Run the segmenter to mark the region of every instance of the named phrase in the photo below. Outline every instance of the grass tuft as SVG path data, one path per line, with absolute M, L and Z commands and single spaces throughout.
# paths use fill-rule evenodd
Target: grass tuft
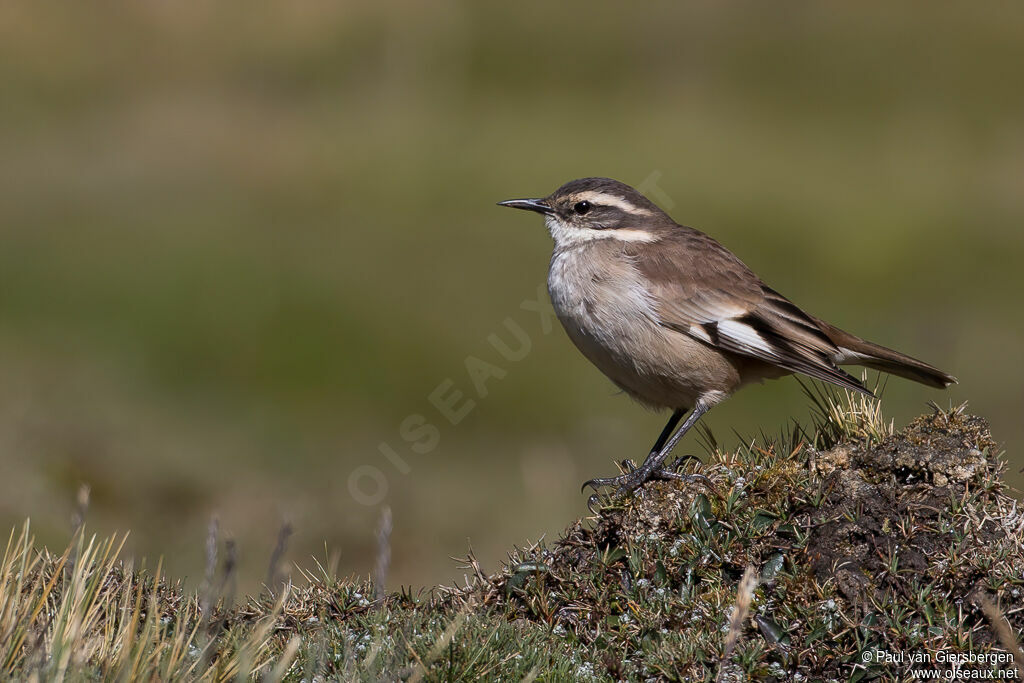
M 895 426 L 892 420 L 886 421 L 881 410 L 881 397 L 885 389 L 884 381 L 887 376 L 876 375 L 876 382 L 870 388 L 877 398 L 854 392 L 836 389 L 822 383 L 805 381 L 800 378 L 796 378 L 804 393 L 811 402 L 812 414 L 812 428 L 809 441 L 813 447 L 824 450 L 846 441 L 878 443 L 894 434 Z M 867 371 L 862 376 L 862 382 L 867 386 Z

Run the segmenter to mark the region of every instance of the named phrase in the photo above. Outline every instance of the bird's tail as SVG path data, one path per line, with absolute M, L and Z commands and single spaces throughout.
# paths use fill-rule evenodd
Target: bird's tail
M 944 388 L 957 383 L 957 378 L 926 363 L 886 347 L 867 341 L 833 326 L 823 321 L 817 320 L 822 330 L 840 349 L 840 355 L 834 360 L 838 364 L 850 364 L 863 366 L 892 374 L 930 386 Z

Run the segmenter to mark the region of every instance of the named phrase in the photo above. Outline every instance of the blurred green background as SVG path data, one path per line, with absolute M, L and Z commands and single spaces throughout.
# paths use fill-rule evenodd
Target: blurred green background
M 64 544 L 79 483 L 93 487 L 88 523 L 97 532 L 131 529 L 130 553 L 164 560 L 169 574 L 194 580 L 202 574 L 204 532 L 212 514 L 238 542 L 245 589 L 261 581 L 282 519 L 296 527 L 288 557 L 302 565 L 336 551 L 343 572 L 371 571 L 377 518 L 386 503 L 394 512 L 392 586 L 453 581 L 464 574 L 451 559 L 472 544 L 487 571 L 494 570 L 509 546 L 556 532 L 586 508 L 577 486 L 588 477 L 614 473 L 613 459 L 643 456 L 665 419 L 632 404 L 579 355 L 558 328 L 544 335 L 537 314 L 520 307 L 544 280 L 551 245 L 539 218 L 494 207 L 501 198 L 542 195 L 575 176 L 608 175 L 645 188 L 679 220 L 718 237 L 776 288 L 813 313 L 954 372 L 962 383 L 947 394 L 896 380 L 886 390 L 886 411 L 901 424 L 927 407 L 969 400 L 1008 447 L 1012 482 L 1020 487 L 1021 443 L 1024 210 L 1024 14 L 1019 3 L 687 4 L 318 2 L 270 3 L 2 3 L 0 9 L 0 518 L 5 528 L 30 516 L 42 542 Z M 725 444 L 808 416 L 808 403 L 791 379 L 742 392 L 706 420 Z M 427 397 L 446 379 L 477 404 L 457 426 L 446 421 Z M 360 505 L 348 490 L 350 473 L 376 467 L 389 487 L 380 504 Z M 511 317 L 531 338 L 523 360 L 505 362 L 487 342 L 493 332 L 512 343 L 504 320 Z M 399 426 L 412 414 L 437 427 L 437 447 L 412 451 Z M 506 373 L 479 399 L 465 367 L 467 355 L 496 364 Z M 404 474 L 377 448 L 389 443 L 408 468 Z M 691 438 L 682 451 L 701 453 Z

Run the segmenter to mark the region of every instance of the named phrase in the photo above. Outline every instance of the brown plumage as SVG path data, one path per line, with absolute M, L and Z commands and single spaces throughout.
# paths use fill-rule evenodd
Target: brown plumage
M 766 285 L 739 259 L 714 239 L 692 228 L 674 225 L 659 231 L 658 248 L 651 249 L 651 243 L 622 245 L 623 253 L 634 260 L 635 267 L 648 281 L 658 305 L 660 324 L 682 333 L 707 341 L 722 350 L 753 358 L 792 372 L 797 372 L 853 390 L 871 395 L 861 382 L 839 368 L 838 364 L 856 364 L 887 372 L 942 389 L 957 381 L 954 377 L 922 361 L 860 338 L 806 313 L 786 298 Z M 767 345 L 753 345 L 718 333 L 718 327 L 726 319 L 750 326 Z M 682 260 L 676 257 L 683 252 L 701 256 Z M 641 259 L 636 252 L 641 249 L 645 252 Z
M 618 485 L 620 491 L 633 490 L 650 476 L 680 477 L 660 467 L 675 443 L 707 410 L 747 384 L 796 372 L 871 396 L 863 384 L 838 366 L 855 363 L 940 388 L 957 382 L 952 376 L 914 358 L 857 337 L 807 313 L 761 281 L 740 259 L 706 233 L 678 224 L 635 189 L 608 178 L 587 178 L 569 182 L 544 199 L 510 200 L 500 204 L 542 213 L 555 243 L 547 285 L 556 312 L 574 345 L 618 386 L 645 405 L 673 408 L 674 414 L 641 468 L 620 477 L 590 480 L 590 486 Z M 672 431 L 686 410 L 692 413 L 673 436 Z

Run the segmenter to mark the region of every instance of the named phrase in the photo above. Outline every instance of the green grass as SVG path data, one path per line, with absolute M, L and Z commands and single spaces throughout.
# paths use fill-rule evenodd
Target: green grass
M 1024 519 L 1000 478 L 1004 468 L 984 421 L 959 409 L 928 414 L 896 432 L 870 398 L 818 395 L 818 424 L 769 441 L 755 440 L 735 450 L 713 449 L 701 471 L 709 483 L 652 482 L 631 499 L 603 501 L 595 516 L 571 524 L 558 540 L 512 549 L 502 570 L 488 576 L 470 550 L 460 565 L 467 578 L 458 585 L 385 593 L 378 580 L 339 577 L 331 560 L 316 561 L 294 584 L 277 574 L 278 548 L 267 587 L 257 596 L 234 600 L 237 560 L 231 543 L 221 549 L 216 528 L 211 529 L 206 577 L 199 591 L 187 591 L 161 574 L 119 560 L 123 537 L 100 540 L 80 529 L 61 553 L 35 548 L 28 524 L 10 537 L 0 568 L 0 675 L 41 680 L 318 680 L 735 680 L 887 680 L 908 675 L 907 667 L 871 660 L 872 653 L 1012 653 L 1024 659 L 1017 643 L 1024 628 Z M 389 521 L 381 531 L 380 577 L 387 571 Z

